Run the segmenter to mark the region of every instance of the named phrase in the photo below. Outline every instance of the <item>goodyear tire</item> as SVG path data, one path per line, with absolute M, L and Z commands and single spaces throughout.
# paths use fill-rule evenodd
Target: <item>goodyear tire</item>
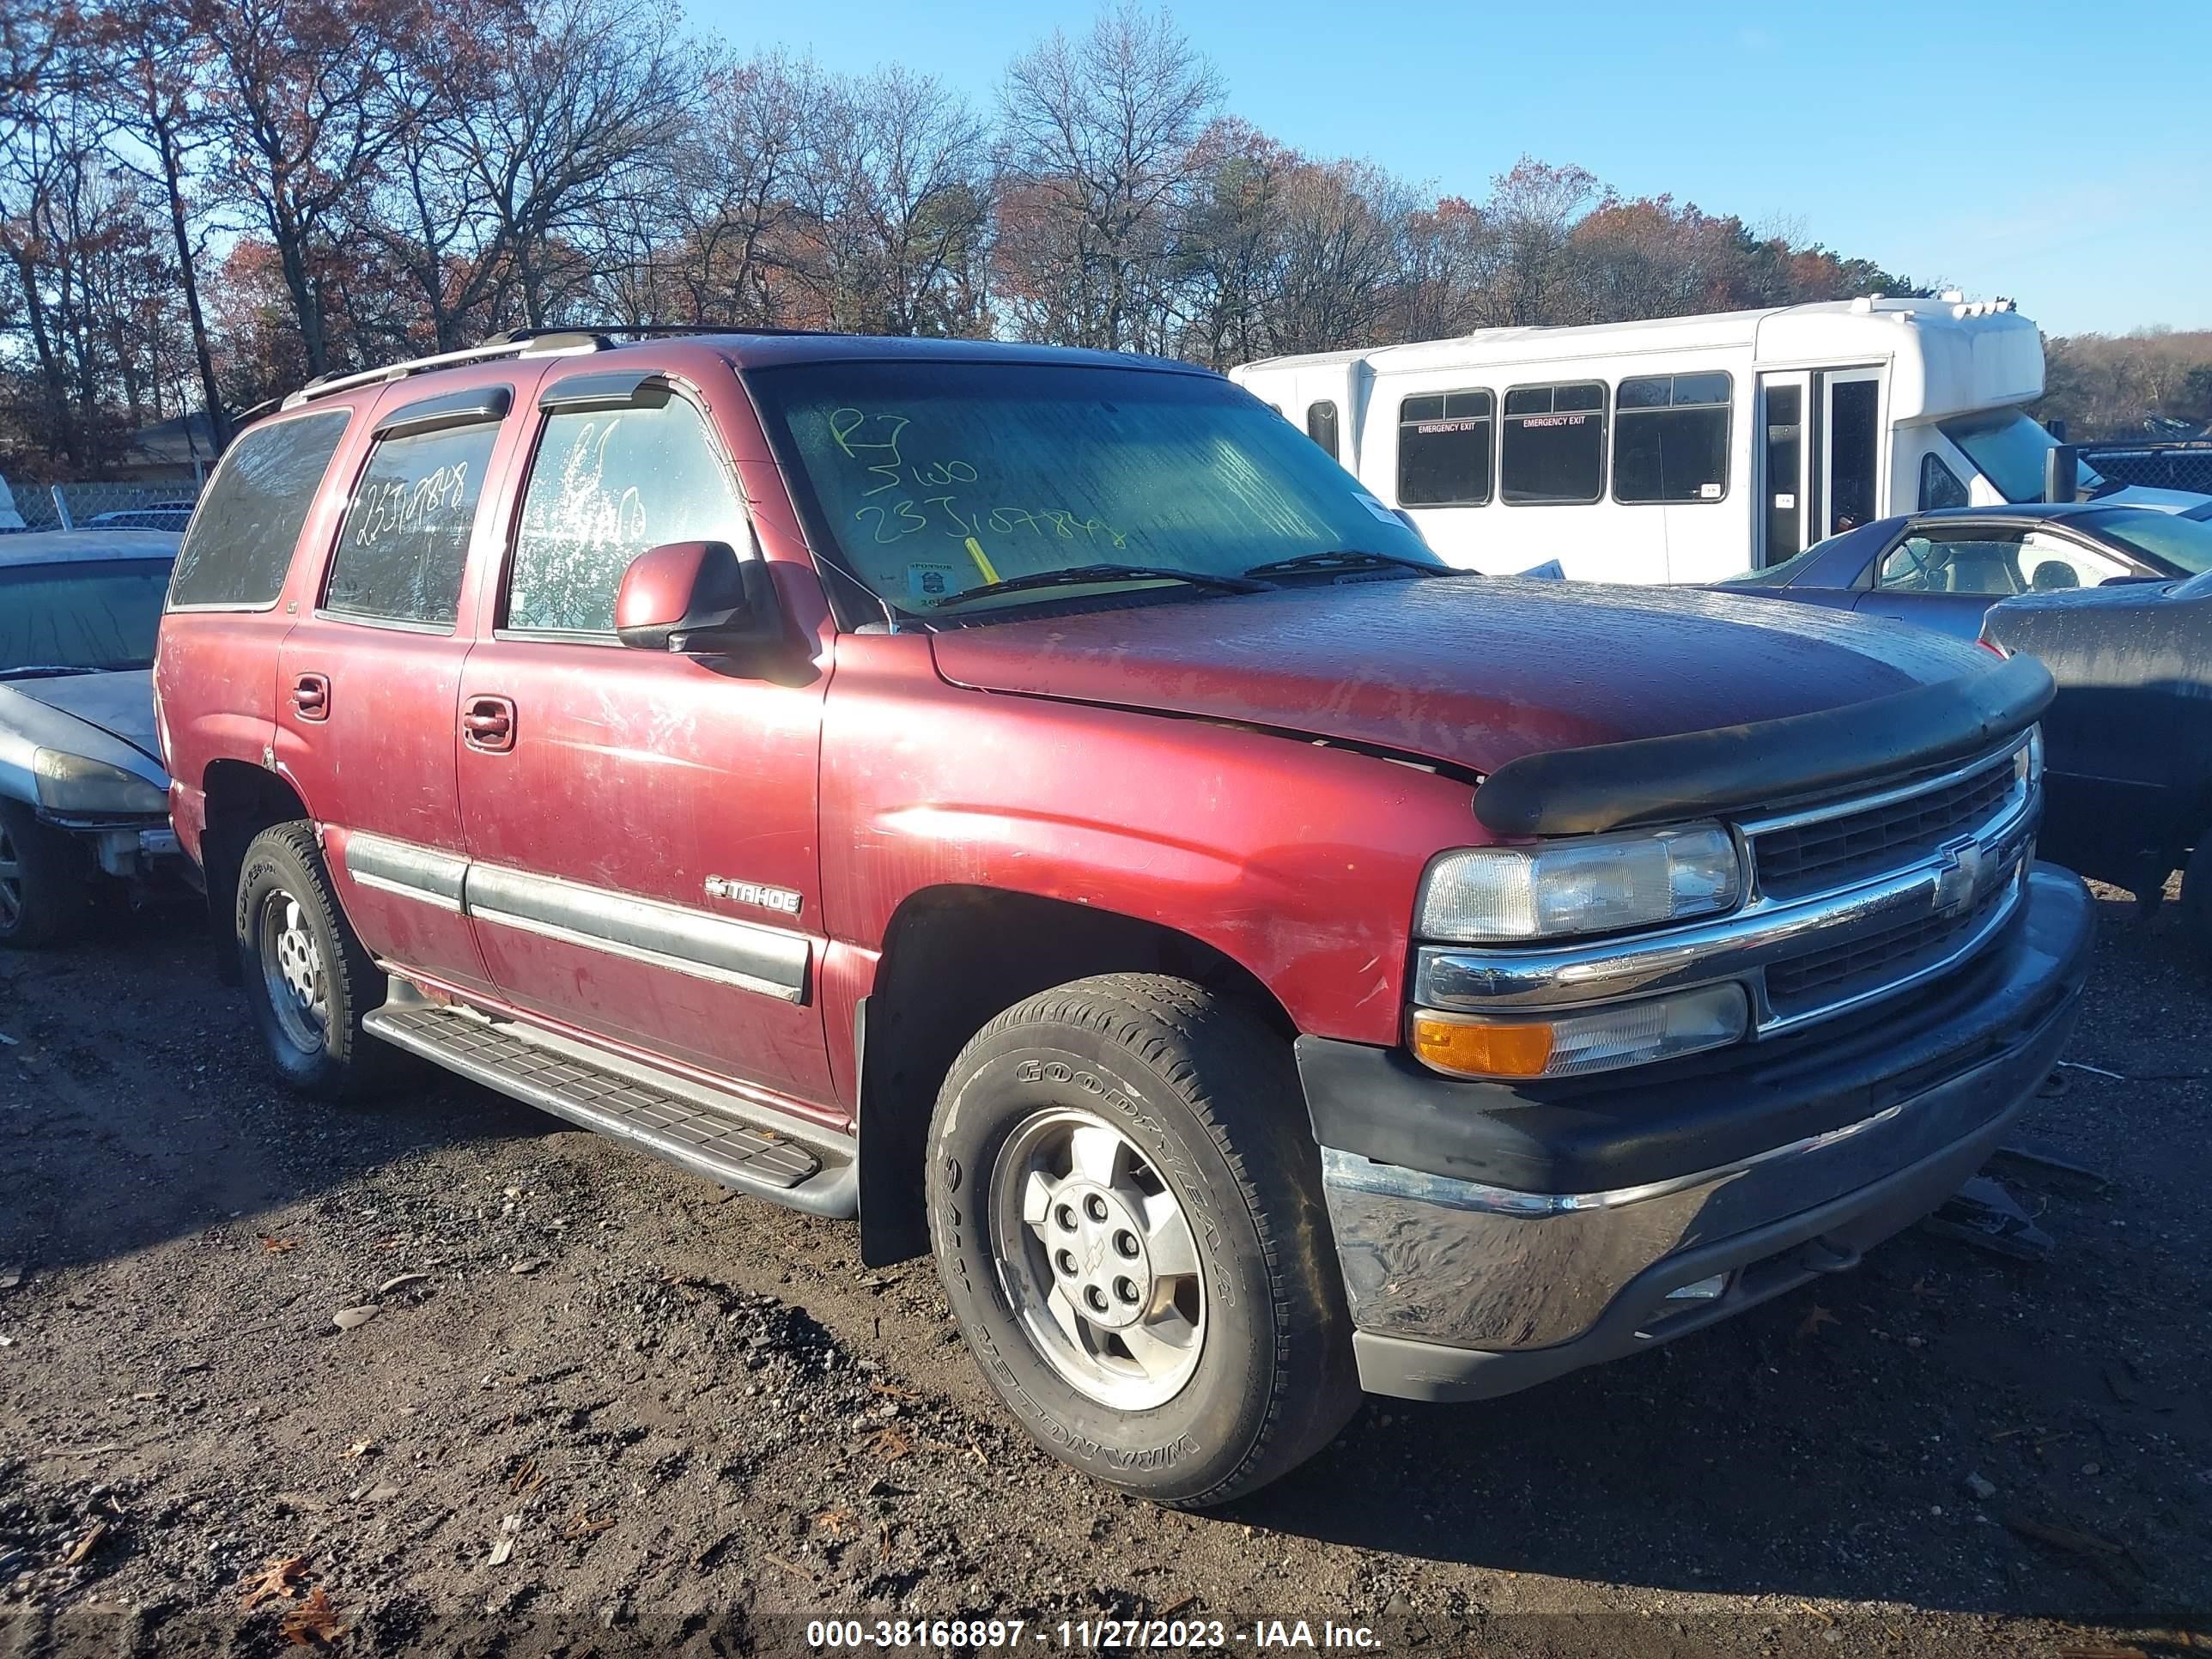
M 403 1054 L 362 1030 L 362 1019 L 383 1002 L 387 982 L 336 904 L 312 823 L 295 821 L 263 830 L 247 848 L 237 886 L 236 935 L 245 993 L 279 1075 L 295 1091 L 325 1099 L 361 1097 L 387 1085 L 402 1068 Z
M 933 1247 L 952 1310 L 989 1383 L 1030 1433 L 1052 1455 L 1112 1486 L 1164 1504 L 1197 1507 L 1222 1504 L 1281 1476 L 1328 1443 L 1358 1403 L 1346 1313 L 1321 1191 L 1319 1164 L 1287 1044 L 1245 1010 L 1188 981 L 1118 974 L 1079 981 L 1036 996 L 994 1018 L 967 1044 L 945 1079 L 933 1119 L 926 1188 Z

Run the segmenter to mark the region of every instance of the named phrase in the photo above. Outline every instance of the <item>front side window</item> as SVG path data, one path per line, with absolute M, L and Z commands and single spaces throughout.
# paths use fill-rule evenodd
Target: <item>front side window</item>
M 486 422 L 440 431 L 396 435 L 378 442 L 356 489 L 340 536 L 321 608 L 338 617 L 442 627 L 453 624 L 475 512 L 499 426 Z
M 1877 575 L 1877 586 L 1888 592 L 1960 594 L 2000 599 L 2026 591 L 2027 583 L 2021 571 L 2021 552 L 2027 532 L 2013 532 L 1987 537 L 1966 538 L 1926 532 L 1911 534 L 1886 557 Z
M 1715 372 L 1623 379 L 1616 392 L 1613 497 L 1622 503 L 1714 502 L 1726 496 L 1732 383 L 1728 374 Z
M 629 562 L 653 547 L 682 541 L 720 541 L 742 550 L 750 544 L 737 485 L 693 405 L 672 396 L 664 403 L 605 410 L 557 411 L 548 416 L 529 479 L 514 550 L 505 625 L 514 630 L 586 635 L 612 634 L 617 593 Z
M 168 599 L 170 608 L 207 606 L 266 607 L 280 594 L 304 523 L 350 417 L 346 410 L 331 410 L 308 416 L 266 422 L 248 428 L 233 443 L 193 516 L 179 554 Z
M 151 665 L 171 563 L 167 558 L 100 560 L 0 567 L 0 679 L 143 668 Z
M 1606 389 L 1601 383 L 1586 382 L 1514 388 L 1506 392 L 1502 424 L 1499 481 L 1501 500 L 1509 504 L 1585 504 L 1599 501 L 1603 494 L 1605 463 Z
M 751 370 L 747 376 L 819 551 L 884 602 L 914 615 L 959 601 L 958 617 L 1142 591 L 1139 576 L 963 597 L 992 583 L 1109 564 L 1235 579 L 1254 567 L 1288 558 L 1366 553 L 1443 569 L 1413 531 L 1291 425 L 1224 380 L 1194 372 L 1019 362 L 829 361 Z M 1163 577 L 1165 591 L 1186 599 L 1194 589 Z
M 1920 471 L 1918 510 L 1926 511 L 1968 506 L 1970 498 L 1967 487 L 1937 454 L 1931 453 L 1923 456 Z
M 1492 437 L 1494 417 L 1494 397 L 1487 389 L 1407 397 L 1400 404 L 1398 437 L 1398 502 L 1404 507 L 1468 506 L 1486 504 L 1492 495 Z
M 1307 434 L 1333 459 L 1339 458 L 1338 410 L 1334 402 L 1323 400 L 1310 404 L 1307 412 Z

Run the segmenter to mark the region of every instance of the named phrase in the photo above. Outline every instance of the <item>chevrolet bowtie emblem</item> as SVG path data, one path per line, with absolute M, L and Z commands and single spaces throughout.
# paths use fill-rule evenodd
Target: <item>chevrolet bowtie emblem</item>
M 1944 862 L 1939 868 L 1933 896 L 1933 909 L 1940 915 L 1951 915 L 1968 908 L 1979 894 L 1986 855 L 1984 848 L 1970 836 L 1954 842 L 1939 849 Z

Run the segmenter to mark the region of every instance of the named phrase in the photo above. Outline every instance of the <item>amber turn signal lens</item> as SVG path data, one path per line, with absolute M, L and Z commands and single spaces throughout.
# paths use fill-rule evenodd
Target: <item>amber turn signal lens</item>
M 1550 1062 L 1553 1046 L 1553 1027 L 1544 1022 L 1485 1023 L 1418 1012 L 1412 1019 L 1412 1046 L 1418 1058 L 1438 1070 L 1466 1075 L 1520 1078 L 1541 1077 Z

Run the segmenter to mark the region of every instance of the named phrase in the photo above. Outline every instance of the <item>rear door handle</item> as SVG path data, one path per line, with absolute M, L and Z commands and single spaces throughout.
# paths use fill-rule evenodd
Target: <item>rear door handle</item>
M 324 721 L 329 717 L 331 686 L 328 677 L 317 673 L 308 673 L 297 676 L 292 691 L 292 701 L 300 719 L 308 721 Z
M 472 696 L 466 701 L 461 720 L 464 738 L 469 746 L 485 752 L 505 752 L 512 750 L 514 742 L 515 709 L 512 700 L 499 696 Z

